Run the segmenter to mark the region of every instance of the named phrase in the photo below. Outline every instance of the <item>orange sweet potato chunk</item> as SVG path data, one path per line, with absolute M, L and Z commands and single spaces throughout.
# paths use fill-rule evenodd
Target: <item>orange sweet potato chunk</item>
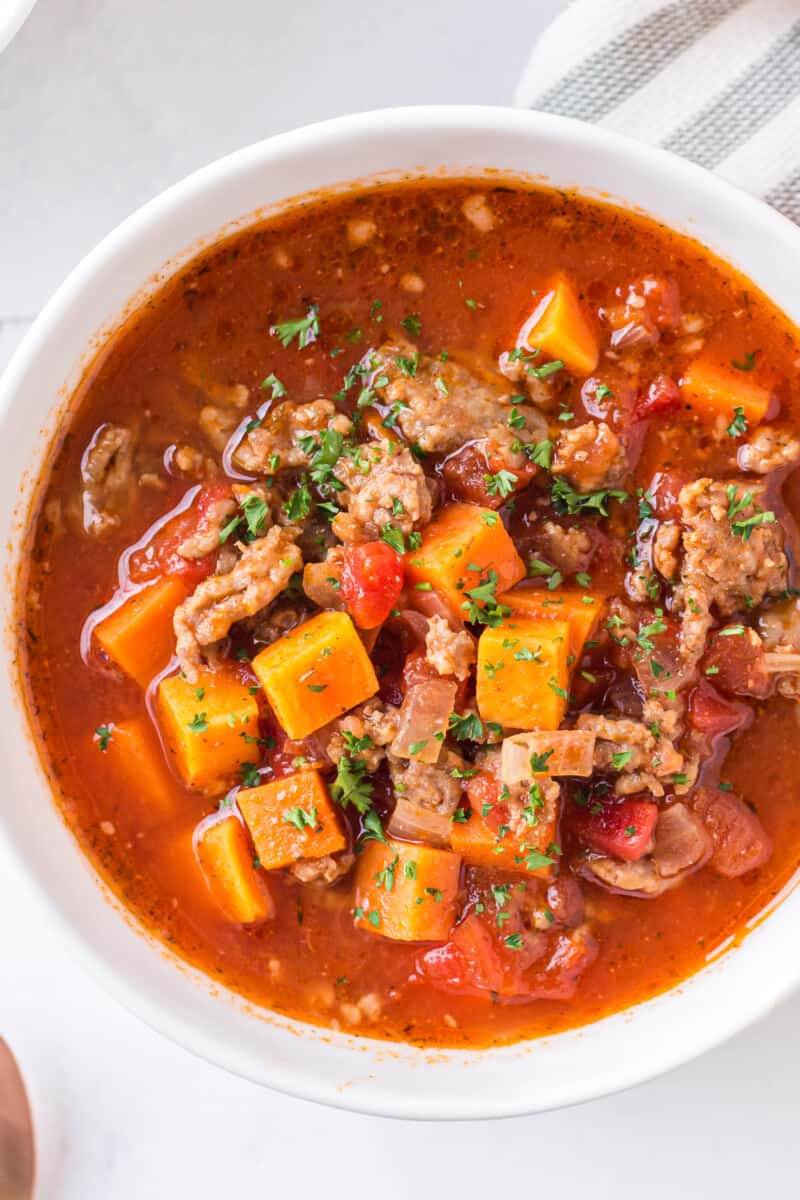
M 502 604 L 512 609 L 514 613 L 544 620 L 568 621 L 570 628 L 569 650 L 574 662 L 580 657 L 584 646 L 596 629 L 605 606 L 605 598 L 599 594 L 566 588 L 553 590 L 520 587 L 503 594 L 499 599 Z
M 252 662 L 252 667 L 282 727 L 291 739 L 302 739 L 375 694 L 379 686 L 372 663 L 350 617 L 344 612 L 324 611 L 293 629 L 258 654 Z
M 142 687 L 146 687 L 154 676 L 168 664 L 176 648 L 172 622 L 175 609 L 187 596 L 187 589 L 182 581 L 174 578 L 164 578 L 150 584 L 131 596 L 96 626 L 94 633 L 99 646 L 124 672 Z
M 465 821 L 453 821 L 451 833 L 451 847 L 467 864 L 491 869 L 515 871 L 547 878 L 553 874 L 553 857 L 546 852 L 556 838 L 557 816 L 546 819 L 532 808 L 537 823 L 527 827 L 522 835 L 515 834 L 508 826 L 505 806 L 496 800 L 497 788 L 494 780 L 484 795 L 481 791 L 481 781 L 478 777 L 469 791 L 471 812 Z
M 101 752 L 101 762 L 108 767 L 109 773 L 122 778 L 131 790 L 136 792 L 143 800 L 147 809 L 155 816 L 168 816 L 175 810 L 174 783 L 164 762 L 156 734 L 147 721 L 136 717 L 109 726 L 107 735 L 101 739 L 94 738 L 96 744 L 106 746 Z
M 222 671 L 202 671 L 194 684 L 176 675 L 163 680 L 157 690 L 157 712 L 167 749 L 179 775 L 187 785 L 205 790 L 230 783 L 241 765 L 258 761 L 259 711 L 250 689 Z
M 586 376 L 595 370 L 599 356 L 599 349 L 596 335 L 573 286 L 566 278 L 559 277 L 537 308 L 524 330 L 524 340 L 529 348 L 537 350 L 542 360 L 561 360 L 569 370 L 577 375 Z
M 354 915 L 357 927 L 389 939 L 405 941 L 446 941 L 454 924 L 459 887 L 461 859 L 456 853 L 423 845 L 390 840 L 385 843 L 373 841 L 367 843 L 358 860 L 356 879 Z
M 219 819 L 215 817 L 201 823 L 195 839 L 195 852 L 211 893 L 220 908 L 230 920 L 243 924 L 252 924 L 266 920 L 274 915 L 274 905 L 265 881 L 251 851 L 245 831 L 238 817 L 232 814 Z
M 511 615 L 498 627 L 485 629 L 479 638 L 476 695 L 480 715 L 485 721 L 500 723 L 505 729 L 526 730 L 543 729 L 558 730 L 566 710 L 569 684 L 570 622 Z
M 347 841 L 340 818 L 332 803 L 326 785 L 317 770 L 305 770 L 255 788 L 238 791 L 237 800 L 239 808 L 250 831 L 260 863 L 267 870 L 280 869 L 299 861 L 323 858 L 346 848 Z
M 737 407 L 741 408 L 748 423 L 753 426 L 764 420 L 771 400 L 771 392 L 750 379 L 746 373 L 722 367 L 714 363 L 694 360 L 680 381 L 681 400 L 698 413 L 712 418 L 722 416 L 728 422 L 732 421 Z
M 421 547 L 405 555 L 406 578 L 410 585 L 420 590 L 434 589 L 460 618 L 465 618 L 464 604 L 468 604 L 466 593 L 486 582 L 492 572 L 496 573 L 496 591 L 501 592 L 511 587 L 526 575 L 526 569 L 498 514 L 492 510 L 467 503 L 454 503 L 445 507 L 423 532 Z

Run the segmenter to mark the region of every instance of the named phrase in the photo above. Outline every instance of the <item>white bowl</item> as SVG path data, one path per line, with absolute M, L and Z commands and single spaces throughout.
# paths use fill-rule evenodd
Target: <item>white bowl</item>
M 0 53 L 8 45 L 24 23 L 35 5 L 36 0 L 0 0 Z
M 222 231 L 296 195 L 366 177 L 441 172 L 459 175 L 485 168 L 532 175 L 554 185 L 613 197 L 697 238 L 746 274 L 795 320 L 800 319 L 800 230 L 770 209 L 695 166 L 664 153 L 567 119 L 496 108 L 433 108 L 382 111 L 338 119 L 270 139 L 212 164 L 144 206 L 103 241 L 75 270 L 39 316 L 0 382 L 0 505 L 6 656 L 0 700 L 0 742 L 4 774 L 0 805 L 0 826 L 46 899 L 63 936 L 109 990 L 153 1027 L 205 1058 L 262 1084 L 341 1107 L 397 1117 L 478 1118 L 534 1112 L 596 1097 L 656 1076 L 722 1041 L 768 1010 L 799 983 L 800 955 L 796 950 L 800 894 L 792 893 L 735 948 L 717 957 L 703 972 L 660 997 L 576 1031 L 501 1049 L 479 1052 L 429 1051 L 335 1034 L 255 1010 L 172 957 L 165 947 L 147 937 L 102 887 L 53 804 L 35 753 L 16 688 L 12 601 L 27 510 L 43 454 L 90 347 L 146 292 Z

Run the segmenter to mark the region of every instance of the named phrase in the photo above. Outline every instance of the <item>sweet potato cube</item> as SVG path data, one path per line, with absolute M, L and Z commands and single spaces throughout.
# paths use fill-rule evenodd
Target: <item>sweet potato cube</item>
M 109 727 L 107 735 L 100 740 L 95 734 L 95 743 L 106 747 L 101 751 L 100 760 L 103 767 L 107 767 L 109 774 L 123 780 L 128 790 L 140 796 L 153 816 L 168 816 L 175 810 L 174 783 L 166 766 L 156 734 L 148 722 L 142 719 L 132 718 Z
M 157 694 L 159 721 L 168 751 L 179 775 L 190 786 L 206 790 L 230 782 L 241 764 L 258 762 L 259 751 L 256 741 L 259 734 L 257 702 L 247 687 L 226 673 L 203 671 L 194 685 L 179 676 L 171 676 L 160 683 Z
M 554 857 L 547 853 L 547 848 L 555 841 L 557 821 L 555 817 L 548 819 L 538 818 L 536 825 L 530 826 L 521 836 L 517 836 L 504 822 L 502 804 L 484 816 L 480 810 L 474 808 L 465 822 L 453 822 L 451 834 L 451 847 L 468 865 L 520 872 L 546 878 L 552 876 Z
M 238 791 L 237 803 L 251 834 L 261 865 L 267 870 L 280 869 L 299 861 L 318 859 L 345 849 L 347 844 L 340 818 L 331 801 L 324 781 L 317 770 L 305 770 L 255 788 Z
M 172 622 L 175 609 L 187 596 L 187 589 L 182 581 L 174 578 L 165 578 L 148 585 L 127 599 L 97 625 L 94 632 L 98 643 L 108 656 L 130 677 L 142 687 L 146 687 L 154 676 L 168 664 L 176 648 Z
M 746 373 L 720 366 L 714 363 L 694 360 L 680 381 L 680 392 L 682 400 L 700 415 L 713 418 L 721 416 L 728 423 L 734 419 L 736 407 L 741 408 L 749 425 L 755 425 L 764 420 L 771 400 L 770 390 L 753 382 Z
M 558 729 L 567 707 L 569 679 L 570 622 L 511 615 L 498 627 L 485 629 L 479 640 L 477 670 L 477 701 L 480 714 L 484 720 L 498 723 L 508 730 Z
M 282 727 L 291 739 L 302 739 L 375 694 L 379 686 L 371 661 L 350 617 L 346 613 L 325 611 L 287 633 L 257 655 L 252 666 Z
M 266 884 L 249 845 L 246 833 L 238 817 L 232 814 L 219 819 L 216 815 L 200 824 L 195 837 L 195 852 L 213 898 L 229 919 L 242 924 L 252 924 L 266 920 L 274 915 L 274 905 Z
M 525 576 L 526 569 L 498 514 L 492 510 L 465 503 L 454 503 L 445 507 L 423 532 L 421 547 L 405 555 L 406 580 L 418 590 L 433 589 L 450 605 L 454 613 L 463 619 L 469 603 L 466 593 L 486 583 L 492 572 L 496 573 L 496 592 L 503 592 Z M 478 606 L 485 607 L 481 599 Z
M 605 605 L 605 598 L 599 594 L 571 589 L 559 589 L 551 591 L 547 589 L 519 587 L 503 594 L 499 599 L 502 604 L 512 609 L 514 613 L 541 619 L 567 621 L 570 627 L 569 653 L 574 663 L 580 658 L 585 644 L 596 628 Z
M 592 374 L 597 364 L 600 353 L 595 333 L 572 284 L 561 276 L 538 305 L 533 315 L 523 328 L 521 339 L 529 348 L 537 350 L 542 360 L 561 360 L 572 373 L 583 376 Z
M 461 857 L 450 851 L 422 845 L 390 840 L 386 843 L 369 841 L 358 859 L 354 911 L 357 927 L 393 940 L 410 941 L 445 941 L 449 936 L 455 919 L 460 877 Z

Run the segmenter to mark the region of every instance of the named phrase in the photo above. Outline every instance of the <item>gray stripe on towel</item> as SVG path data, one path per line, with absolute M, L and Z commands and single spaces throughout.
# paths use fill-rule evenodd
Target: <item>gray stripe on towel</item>
M 694 117 L 676 130 L 661 144 L 666 148 L 712 169 L 761 128 L 796 95 L 800 94 L 800 21 L 798 21 L 758 60 Z
M 800 224 L 800 168 L 773 188 L 763 197 L 766 201 L 796 223 Z
M 657 75 L 678 55 L 741 4 L 744 0 L 695 0 L 688 4 L 683 0 L 677 0 L 634 25 L 587 57 L 533 102 L 536 109 L 589 121 L 597 121 Z

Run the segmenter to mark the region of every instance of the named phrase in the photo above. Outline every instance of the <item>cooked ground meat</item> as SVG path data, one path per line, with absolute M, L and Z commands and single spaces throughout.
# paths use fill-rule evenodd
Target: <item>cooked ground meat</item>
M 297 441 L 304 435 L 317 435 L 325 428 L 346 436 L 352 431 L 352 423 L 348 417 L 338 412 L 333 402 L 327 399 L 319 399 L 299 406 L 287 400 L 272 408 L 260 425 L 246 433 L 234 454 L 235 464 L 244 470 L 256 474 L 272 475 L 278 469 L 289 467 L 309 467 L 312 457 Z
M 652 557 L 653 565 L 660 575 L 669 582 L 675 581 L 678 577 L 680 564 L 679 557 L 679 551 L 682 533 L 680 525 L 672 522 L 665 522 L 660 524 L 654 536 L 652 547 Z
M 303 589 L 307 597 L 320 608 L 327 609 L 343 610 L 345 606 L 341 596 L 340 582 L 344 558 L 344 547 L 336 545 L 329 550 L 323 562 L 306 562 L 303 571 Z
M 551 520 L 542 520 L 532 530 L 534 548 L 538 555 L 554 566 L 565 575 L 574 575 L 587 569 L 591 563 L 594 550 L 594 543 L 586 530 L 578 526 L 565 526 Z
M 319 859 L 295 862 L 288 869 L 288 873 L 300 883 L 324 887 L 330 886 L 345 876 L 351 869 L 355 861 L 355 855 L 349 852 L 343 852 L 335 856 L 329 855 Z
M 538 409 L 548 411 L 554 407 L 558 393 L 553 377 L 540 378 L 529 370 L 530 362 L 526 362 L 522 356 L 514 356 L 509 352 L 504 352 L 499 356 L 498 365 L 498 370 L 507 379 L 517 385 L 523 384 L 531 401 Z
M 181 444 L 175 448 L 171 461 L 173 466 L 184 475 L 201 480 L 206 480 L 213 477 L 218 472 L 219 468 L 215 460 L 205 453 L 188 444 Z
M 247 408 L 249 401 L 249 390 L 244 384 L 224 384 L 208 376 L 199 363 L 192 359 L 184 362 L 182 372 L 185 380 L 198 390 L 210 402 L 203 406 L 199 415 L 199 424 L 210 445 L 218 452 L 222 452 Z
M 591 422 L 565 430 L 557 440 L 552 463 L 552 474 L 565 478 L 569 484 L 579 492 L 586 493 L 604 488 L 615 487 L 622 481 L 629 469 L 624 448 L 618 437 L 605 422 Z
M 686 658 L 694 662 L 702 655 L 707 634 L 712 622 L 712 608 L 722 617 L 759 605 L 766 596 L 784 591 L 788 583 L 788 563 L 783 548 L 783 530 L 778 522 L 742 525 L 763 512 L 764 486 L 759 484 L 748 485 L 739 480 L 723 481 L 702 478 L 682 487 L 679 498 L 683 519 L 681 581 L 674 593 L 675 607 L 683 610 L 682 649 Z
M 452 676 L 460 680 L 466 679 L 476 659 L 476 649 L 475 640 L 471 634 L 465 630 L 455 631 L 445 618 L 433 615 L 429 620 L 426 638 L 426 658 L 439 675 Z
M 509 413 L 509 391 L 497 376 L 489 372 L 481 377 L 449 357 L 446 361 L 419 354 L 411 343 L 398 341 L 384 344 L 373 356 L 374 378 L 387 378 L 388 382 L 379 392 L 380 397 L 396 415 L 397 424 L 406 439 L 428 453 L 448 452 L 486 434 L 494 427 L 504 425 Z M 400 364 L 416 363 L 413 375 Z
M 626 795 L 645 790 L 656 796 L 664 795 L 663 780 L 683 772 L 684 758 L 668 738 L 663 736 L 656 737 L 649 727 L 640 722 L 624 718 L 613 718 L 589 713 L 578 716 L 576 728 L 596 733 L 597 740 L 595 744 L 595 769 L 617 773 L 614 787 L 617 794 Z
M 346 492 L 336 494 L 340 505 L 346 502 L 347 510 L 336 516 L 332 523 L 333 532 L 343 541 L 350 543 L 377 539 L 387 523 L 406 534 L 430 520 L 432 506 L 429 486 L 421 467 L 410 452 L 387 439 L 364 447 L 357 457 L 343 455 L 333 469 L 337 479 L 344 484 Z
M 83 527 L 88 533 L 101 537 L 119 526 L 122 513 L 130 502 L 135 484 L 133 462 L 134 439 L 131 431 L 124 427 L 107 424 L 97 430 L 84 455 L 81 465 L 82 492 L 81 497 Z
M 293 573 L 302 568 L 302 556 L 294 543 L 297 535 L 296 528 L 273 526 L 266 535 L 245 546 L 238 561 L 231 571 L 208 578 L 177 608 L 174 617 L 177 655 L 186 678 L 193 682 L 203 664 L 203 649 L 224 638 L 234 623 L 255 614 L 273 601 L 287 585 Z
M 334 763 L 338 763 L 341 758 L 347 751 L 342 734 L 348 733 L 359 739 L 368 736 L 373 744 L 360 752 L 359 757 L 363 758 L 368 772 L 375 773 L 385 757 L 384 750 L 394 739 L 397 733 L 399 718 L 399 709 L 376 698 L 372 698 L 354 709 L 345 716 L 336 722 L 326 749 L 329 757 Z
M 769 666 L 779 693 L 788 699 L 800 701 L 800 602 L 795 597 L 772 604 L 757 618 L 763 651 L 771 656 Z
M 439 764 L 427 764 L 390 757 L 390 774 L 395 791 L 408 802 L 450 817 L 459 805 L 462 789 L 461 780 L 452 776 L 453 769 L 463 770 L 465 766 L 464 760 L 458 755 L 446 750 Z
M 178 553 L 183 557 L 189 559 L 200 559 L 220 548 L 220 536 L 223 529 L 229 522 L 237 508 L 237 502 L 232 498 L 222 498 L 212 502 L 204 514 L 204 519 L 195 532 L 183 541 L 178 548 Z
M 800 439 L 791 428 L 771 425 L 766 425 L 757 429 L 748 442 L 740 446 L 738 452 L 738 466 L 742 470 L 762 475 L 781 468 L 796 465 L 800 460 Z

